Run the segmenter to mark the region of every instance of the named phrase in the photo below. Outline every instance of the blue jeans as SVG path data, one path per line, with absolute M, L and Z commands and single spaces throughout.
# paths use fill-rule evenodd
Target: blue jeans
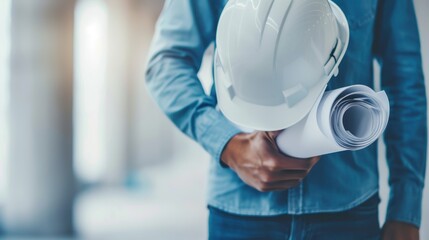
M 236 240 L 240 239 L 265 240 L 302 240 L 306 239 L 325 240 L 363 240 L 380 239 L 380 228 L 378 218 L 378 205 L 380 201 L 377 193 L 360 205 L 352 209 L 342 212 L 299 215 L 259 216 L 244 216 L 231 214 L 209 206 L 209 240 Z

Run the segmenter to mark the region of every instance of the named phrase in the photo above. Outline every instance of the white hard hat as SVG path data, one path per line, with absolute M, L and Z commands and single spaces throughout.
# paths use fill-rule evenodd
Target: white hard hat
M 324 90 L 330 78 L 338 73 L 338 66 L 344 55 L 349 42 L 349 29 L 345 15 L 337 5 L 331 1 L 325 0 L 230 0 L 226 5 L 219 20 L 217 32 L 214 75 L 219 108 L 228 119 L 239 126 L 256 130 L 271 131 L 284 129 L 293 125 L 306 116 Z

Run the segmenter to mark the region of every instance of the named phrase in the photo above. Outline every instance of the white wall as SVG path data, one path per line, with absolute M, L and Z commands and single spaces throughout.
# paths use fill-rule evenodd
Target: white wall
M 7 118 L 9 94 L 9 85 L 7 79 L 9 79 L 9 66 L 8 62 L 9 58 L 10 46 L 10 0 L 4 0 L 0 2 L 0 70 L 0 205 L 1 205 L 5 197 L 7 173 L 6 168 L 6 162 L 8 150 L 8 143 L 7 139 L 8 133 L 8 123 Z

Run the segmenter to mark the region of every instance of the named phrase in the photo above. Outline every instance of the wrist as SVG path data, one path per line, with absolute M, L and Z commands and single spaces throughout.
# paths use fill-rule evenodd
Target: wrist
M 243 149 L 243 147 L 245 143 L 248 139 L 248 134 L 244 133 L 241 133 L 234 135 L 226 145 L 221 155 L 221 163 L 227 166 L 227 167 L 234 168 L 234 161 L 236 158 L 236 154 L 237 150 Z
M 397 239 L 400 240 L 404 239 L 411 240 L 418 240 L 419 238 L 419 229 L 415 226 L 411 224 L 404 222 L 388 220 L 384 225 L 382 229 L 382 239 L 386 239 L 393 240 Z
M 405 221 L 397 220 L 392 220 L 386 219 L 385 225 L 401 225 L 405 227 L 412 228 L 416 229 L 414 230 L 419 230 L 419 227 L 411 223 Z

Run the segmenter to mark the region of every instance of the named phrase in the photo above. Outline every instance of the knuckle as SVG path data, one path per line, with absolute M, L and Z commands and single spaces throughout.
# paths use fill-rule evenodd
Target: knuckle
M 267 158 L 264 162 L 265 163 L 264 165 L 268 170 L 272 171 L 278 168 L 279 166 L 277 165 L 279 165 L 277 160 L 273 158 Z
M 261 176 L 260 174 L 260 180 L 262 183 L 266 183 L 269 182 L 269 178 L 266 174 L 262 174 Z
M 273 179 L 271 175 L 267 173 L 263 173 L 265 174 L 261 174 L 260 178 L 261 182 L 265 183 L 269 183 L 272 182 Z
M 274 163 L 273 163 L 272 159 L 268 158 L 265 158 L 263 161 L 263 166 L 267 168 L 272 167 Z

